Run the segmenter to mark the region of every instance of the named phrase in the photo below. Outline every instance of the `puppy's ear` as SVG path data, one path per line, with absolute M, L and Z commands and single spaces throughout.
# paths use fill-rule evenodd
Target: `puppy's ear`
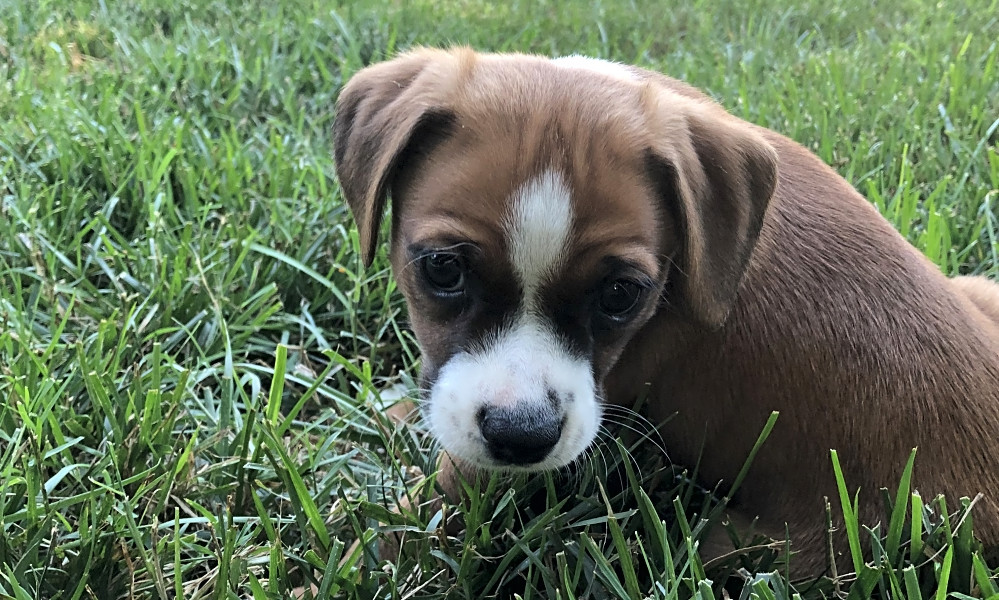
M 361 70 L 350 79 L 338 97 L 333 127 L 335 167 L 343 195 L 358 227 L 362 259 L 365 266 L 370 266 L 374 256 L 380 224 L 393 176 L 405 161 L 409 148 L 418 143 L 425 134 L 438 130 L 453 121 L 453 114 L 440 103 L 454 77 L 448 75 L 448 63 L 455 61 L 455 56 L 444 51 L 420 50 Z
M 651 160 L 654 177 L 664 194 L 671 214 L 678 224 L 681 236 L 678 260 L 678 290 L 682 298 L 682 306 L 692 318 L 710 329 L 717 329 L 725 322 L 732 307 L 760 232 L 765 214 L 777 185 L 777 155 L 772 146 L 748 125 L 723 112 L 720 107 L 703 103 L 692 103 L 689 109 L 671 113 L 669 131 L 658 148 L 653 151 Z

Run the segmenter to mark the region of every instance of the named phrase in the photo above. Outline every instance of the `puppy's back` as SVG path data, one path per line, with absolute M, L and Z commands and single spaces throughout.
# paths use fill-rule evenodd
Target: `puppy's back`
M 959 497 L 985 493 L 975 517 L 975 530 L 987 547 L 999 547 L 999 286 L 981 278 L 950 278 L 908 242 L 844 179 L 805 147 L 775 132 L 757 128 L 778 153 L 778 186 L 732 316 L 720 332 L 696 332 L 664 313 L 623 358 L 612 388 L 652 372 L 657 395 L 654 419 L 676 416 L 663 427 L 675 461 L 699 462 L 704 479 L 732 481 L 771 410 L 781 411 L 777 427 L 760 452 L 737 500 L 749 518 L 759 515 L 773 536 L 781 537 L 785 521 L 803 554 L 796 562 L 805 571 L 820 570 L 824 560 L 823 496 L 837 498 L 828 450 L 837 449 L 850 488 L 861 488 L 861 518 L 871 525 L 884 517 L 878 488 L 896 486 L 910 449 L 918 446 L 914 486 L 928 498 L 944 492 L 954 507 Z M 642 351 L 653 346 L 662 354 L 653 366 Z M 673 88 L 685 85 L 655 74 L 647 76 Z

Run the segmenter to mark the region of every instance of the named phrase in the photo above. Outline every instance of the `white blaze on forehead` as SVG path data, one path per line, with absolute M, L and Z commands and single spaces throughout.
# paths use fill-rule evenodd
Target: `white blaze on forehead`
M 533 309 L 537 290 L 564 260 L 566 246 L 571 234 L 573 215 L 570 191 L 561 175 L 553 171 L 548 171 L 525 184 L 514 196 L 511 211 L 506 220 L 505 227 L 510 261 L 524 289 L 525 308 Z
M 585 70 L 591 72 L 626 80 L 634 81 L 638 81 L 639 77 L 627 66 L 620 63 L 578 55 L 573 55 L 554 59 L 553 62 L 565 67 Z

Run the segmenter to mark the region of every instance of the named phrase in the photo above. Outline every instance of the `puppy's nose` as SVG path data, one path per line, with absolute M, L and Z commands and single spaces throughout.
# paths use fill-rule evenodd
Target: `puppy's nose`
M 497 460 L 504 463 L 518 465 L 527 465 L 540 462 L 548 455 L 560 438 L 562 430 L 562 418 L 550 410 L 540 409 L 517 409 L 485 407 L 478 412 L 479 427 L 490 454 Z

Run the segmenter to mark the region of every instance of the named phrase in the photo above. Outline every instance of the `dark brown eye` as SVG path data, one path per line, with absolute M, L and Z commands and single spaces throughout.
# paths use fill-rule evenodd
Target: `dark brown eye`
M 599 300 L 600 310 L 609 316 L 617 318 L 621 318 L 634 309 L 637 304 L 642 292 L 642 287 L 635 282 L 623 279 L 619 279 L 611 282 L 605 286 L 601 292 Z
M 435 291 L 447 294 L 456 294 L 463 290 L 465 282 L 465 267 L 463 261 L 458 255 L 445 253 L 430 253 L 422 258 L 422 267 L 425 278 Z

